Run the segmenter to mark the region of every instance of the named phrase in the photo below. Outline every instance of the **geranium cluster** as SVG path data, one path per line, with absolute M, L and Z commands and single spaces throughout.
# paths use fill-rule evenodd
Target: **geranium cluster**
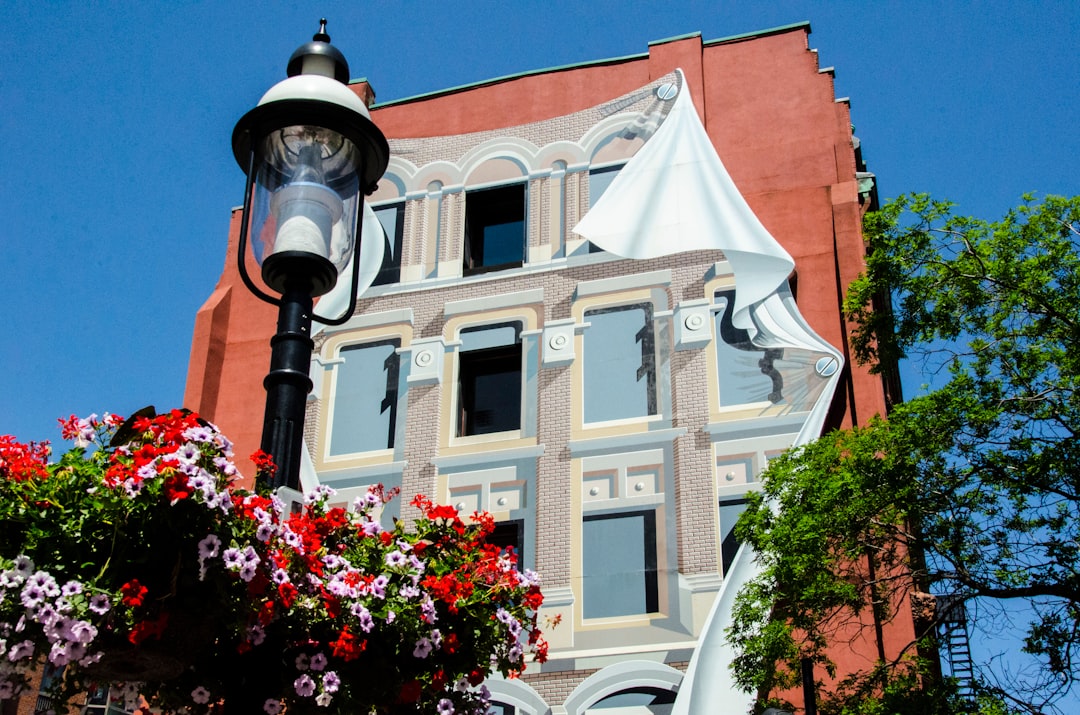
M 238 475 L 227 438 L 192 412 L 176 412 L 135 417 L 121 425 L 115 417 L 61 420 L 65 437 L 77 445 L 55 464 L 47 464 L 48 449 L 0 437 L 0 698 L 11 697 L 27 684 L 27 671 L 42 661 L 65 673 L 55 680 L 59 698 L 103 682 L 133 679 L 150 704 L 166 711 L 207 712 L 239 697 L 273 715 L 283 711 L 385 712 L 405 705 L 443 714 L 487 712 L 485 679 L 492 670 L 512 677 L 525 668 L 528 655 L 544 660 L 548 648 L 535 624 L 542 598 L 536 574 L 518 570 L 513 554 L 487 542 L 495 523 L 486 513 L 463 518 L 454 510 L 418 496 L 412 503 L 422 514 L 410 527 L 399 521 L 384 529 L 379 514 L 393 494 L 374 486 L 347 509 L 328 487 L 315 489 L 297 514 L 275 496 L 232 488 Z M 148 666 L 136 673 L 122 670 L 141 655 Z M 267 456 L 253 458 L 262 470 L 274 468 Z

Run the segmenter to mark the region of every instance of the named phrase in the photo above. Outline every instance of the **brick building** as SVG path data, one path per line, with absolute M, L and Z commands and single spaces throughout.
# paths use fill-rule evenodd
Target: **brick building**
M 744 713 L 750 698 L 730 686 L 722 635 L 733 591 L 755 568 L 733 539 L 732 525 L 768 458 L 830 426 L 847 426 L 885 409 L 882 381 L 849 365 L 840 293 L 862 266 L 861 218 L 872 200 L 873 176 L 864 172 L 845 100 L 835 99 L 831 70 L 819 67 L 806 23 L 711 42 L 692 35 L 651 43 L 644 54 L 512 76 L 372 106 L 372 118 L 390 140 L 391 165 L 373 196 L 365 240 L 384 249 L 353 317 L 342 326 L 316 328 L 302 482 L 333 486 L 347 503 L 374 482 L 400 488 L 406 497 L 384 516 L 411 518 L 408 497 L 419 492 L 468 512 L 482 508 L 496 515 L 499 537 L 543 577 L 552 660 L 530 666 L 523 679 L 490 683 L 504 714 L 671 712 Z M 231 258 L 196 321 L 185 403 L 216 423 L 248 454 L 258 446 L 274 312 L 244 289 Z M 836 650 L 840 669 L 866 666 L 912 640 L 911 622 L 893 622 L 883 632 L 883 642 L 855 641 Z M 322 299 L 320 312 L 331 315 L 345 302 L 337 289 Z M 227 256 L 235 256 L 240 210 L 234 212 Z M 374 95 L 365 81 L 350 85 L 366 100 Z

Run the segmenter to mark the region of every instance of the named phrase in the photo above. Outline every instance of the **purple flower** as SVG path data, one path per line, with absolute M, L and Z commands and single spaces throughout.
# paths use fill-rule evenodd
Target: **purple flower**
M 260 524 L 257 528 L 256 533 L 256 537 L 259 541 L 264 543 L 269 542 L 276 532 L 275 527 L 271 524 Z
M 11 662 L 16 662 L 32 655 L 34 651 L 33 641 L 29 640 L 26 640 L 12 647 L 8 655 L 8 660 Z
M 243 559 L 241 551 L 235 548 L 229 548 L 224 551 L 223 558 L 226 568 L 233 570 L 239 569 L 243 564 Z
M 321 672 L 326 668 L 327 660 L 326 655 L 320 652 L 311 657 L 310 666 L 312 671 Z
M 257 567 L 255 564 L 247 563 L 241 567 L 239 574 L 240 578 L 246 583 L 252 582 L 257 572 Z
M 62 595 L 70 597 L 81 593 L 83 589 L 82 584 L 77 581 L 69 581 L 62 587 L 61 591 Z
M 387 566 L 393 568 L 403 566 L 407 560 L 404 554 L 399 551 L 393 551 L 386 554 L 385 561 Z
M 181 445 L 173 455 L 177 458 L 179 462 L 187 464 L 193 464 L 201 457 L 201 453 L 199 449 L 195 444 L 189 442 Z
M 204 443 L 212 441 L 213 437 L 213 432 L 209 428 L 202 426 L 195 426 L 187 429 L 183 434 L 184 439 L 194 442 Z
M 198 543 L 199 559 L 206 559 L 216 557 L 218 554 L 221 541 L 219 537 L 213 534 L 209 534 Z
M 295 657 L 294 664 L 297 670 L 302 671 L 308 670 L 310 663 L 309 656 L 305 653 L 301 653 Z
M 74 640 L 83 644 L 88 644 L 94 640 L 98 632 L 95 626 L 85 621 L 77 620 L 72 623 L 70 627 L 70 632 Z
M 265 632 L 263 628 L 256 624 L 248 628 L 247 633 L 247 640 L 253 645 L 258 646 L 265 640 Z
M 29 609 L 34 609 L 42 603 L 46 597 L 44 590 L 39 586 L 33 583 L 29 583 L 23 590 L 21 596 L 21 601 L 24 606 Z
M 302 697 L 309 697 L 313 695 L 315 690 L 315 683 L 309 675 L 303 674 L 294 681 L 294 688 L 297 694 Z
M 288 574 L 284 569 L 278 568 L 273 573 L 271 578 L 275 585 L 281 585 L 289 582 L 290 578 Z
M 434 603 L 429 597 L 425 595 L 424 599 L 421 603 L 421 616 L 424 621 L 429 624 L 433 624 L 437 619 L 436 608 Z
M 48 573 L 44 571 L 37 571 L 32 575 L 28 581 L 28 585 L 35 585 L 41 588 L 47 597 L 53 598 L 60 595 L 61 591 L 55 579 Z
M 103 615 L 111 609 L 111 604 L 109 598 L 104 594 L 96 594 L 91 597 L 88 607 L 91 611 L 99 615 Z
M 282 712 L 283 706 L 281 701 L 274 699 L 267 699 L 264 704 L 263 709 L 267 715 L 278 715 Z
M 352 614 L 357 617 L 361 629 L 365 632 L 370 632 L 374 626 L 373 618 L 367 608 L 361 603 L 355 603 L 350 609 Z
M 418 641 L 416 642 L 413 653 L 414 657 L 423 659 L 428 657 L 432 651 L 433 647 L 432 641 L 425 637 L 423 637 Z
M 27 556 L 21 554 L 15 558 L 14 565 L 14 570 L 21 576 L 25 578 L 29 576 L 34 570 L 34 562 Z
M 322 686 L 326 693 L 334 693 L 338 691 L 341 682 L 338 674 L 334 671 L 327 671 L 322 677 Z
M 455 709 L 452 701 L 446 698 L 444 698 L 439 700 L 437 707 L 437 715 L 453 715 Z
M 210 697 L 210 693 L 206 688 L 199 686 L 190 693 L 193 701 L 198 704 L 205 704 L 209 702 Z

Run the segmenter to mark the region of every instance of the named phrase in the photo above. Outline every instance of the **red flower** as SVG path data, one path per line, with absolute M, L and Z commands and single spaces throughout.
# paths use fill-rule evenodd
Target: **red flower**
M 283 583 L 278 586 L 278 592 L 281 599 L 282 603 L 286 608 L 290 608 L 293 604 L 298 594 L 298 591 L 292 583 Z
M 166 498 L 173 504 L 192 495 L 193 491 L 188 485 L 188 480 L 186 475 L 174 473 L 164 479 L 163 492 Z
M 167 625 L 168 619 L 168 613 L 163 612 L 155 619 L 149 619 L 141 621 L 135 625 L 128 635 L 128 641 L 135 645 L 139 645 L 148 638 L 152 637 L 156 639 L 161 638 Z
M 144 599 L 149 590 L 141 584 L 137 579 L 133 579 L 122 585 L 121 588 L 122 603 L 127 606 L 132 607 L 138 607 L 143 605 Z
M 345 627 L 340 633 L 338 639 L 330 642 L 330 645 L 333 655 L 342 659 L 347 662 L 357 659 L 366 648 L 367 641 L 359 639 Z
M 251 455 L 251 460 L 255 465 L 257 471 L 260 475 L 270 477 L 277 471 L 277 466 L 274 462 L 272 456 L 260 449 Z
M 403 684 L 398 697 L 398 703 L 416 703 L 420 698 L 423 687 L 421 682 L 414 679 Z

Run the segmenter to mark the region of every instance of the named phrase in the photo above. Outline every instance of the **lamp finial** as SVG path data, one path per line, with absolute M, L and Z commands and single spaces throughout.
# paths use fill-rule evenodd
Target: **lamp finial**
M 326 18 L 321 18 L 319 31 L 313 36 L 313 41 L 325 42 L 329 43 L 331 40 L 330 36 L 326 32 L 326 28 L 327 22 Z

